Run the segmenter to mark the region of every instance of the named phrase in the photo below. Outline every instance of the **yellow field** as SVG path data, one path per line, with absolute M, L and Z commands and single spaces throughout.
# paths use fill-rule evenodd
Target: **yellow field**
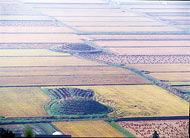
M 11 88 L 0 88 L 0 106 L 1 104 L 0 112 L 0 116 L 11 117 L 32 117 L 47 116 L 46 112 L 44 108 L 44 105 L 50 101 L 50 98 L 46 95 L 38 88 L 19 88 L 13 87 Z
M 56 52 L 45 49 L 0 49 L 0 56 L 67 56 L 71 54 L 66 53 Z
M 173 71 L 190 71 L 190 64 L 127 64 L 127 66 L 136 68 L 140 70 L 142 70 L 154 72 L 168 71 L 172 72 Z
M 190 82 L 183 81 L 185 82 L 166 82 L 167 84 L 172 85 L 190 85 Z
M 109 86 L 83 86 L 77 87 L 76 85 L 76 88 L 87 89 L 91 89 L 95 91 L 96 99 L 104 104 L 109 105 L 115 108 L 116 112 L 108 114 L 111 116 L 122 117 L 134 117 L 155 116 L 186 116 L 188 115 L 189 103 L 184 100 L 183 100 L 176 96 L 164 90 L 159 87 L 152 85 L 115 85 Z
M 101 120 L 97 120 L 99 121 L 80 121 L 62 122 L 53 122 L 53 126 L 54 125 L 65 134 L 68 135 L 72 135 L 72 137 L 126 137 L 122 134 L 105 122 Z
M 149 74 L 149 75 L 159 80 L 163 80 L 176 81 L 188 81 L 189 83 L 190 79 L 190 73 L 153 73 Z
M 0 66 L 72 66 L 89 65 L 102 65 L 102 64 L 95 62 L 87 60 L 74 57 L 16 57 L 18 58 L 11 57 L 0 57 Z

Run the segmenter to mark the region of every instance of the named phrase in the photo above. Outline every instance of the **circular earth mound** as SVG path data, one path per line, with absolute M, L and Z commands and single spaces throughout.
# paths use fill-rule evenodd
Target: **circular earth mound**
M 53 111 L 58 115 L 64 115 L 62 114 L 69 115 L 84 115 L 101 114 L 106 114 L 110 112 L 112 112 L 112 111 L 111 107 L 106 106 L 96 101 L 92 100 L 81 99 L 80 97 L 80 99 L 76 98 L 77 99 L 68 100 L 64 100 L 62 104 L 54 104 L 52 107 Z

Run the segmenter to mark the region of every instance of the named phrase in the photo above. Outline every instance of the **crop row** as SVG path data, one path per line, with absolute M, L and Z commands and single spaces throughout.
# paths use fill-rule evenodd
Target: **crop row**
M 155 130 L 157 131 L 160 137 L 184 137 L 184 138 L 188 137 L 189 123 L 189 121 L 187 120 L 155 120 L 151 121 L 124 121 L 118 122 L 118 124 L 127 130 L 133 133 L 135 136 L 140 137 L 151 137 Z
M 73 97 L 83 97 L 87 99 L 89 99 L 93 97 L 94 95 L 93 91 L 88 90 L 84 90 L 76 88 L 58 88 L 54 89 L 48 89 L 48 91 L 51 95 L 57 99 L 61 99 L 63 98 L 65 99 Z
M 116 64 L 190 64 L 190 55 L 122 55 L 108 54 L 105 53 L 101 54 L 85 54 L 81 55 L 89 59 L 93 59 L 101 61 L 103 60 L 104 62 Z

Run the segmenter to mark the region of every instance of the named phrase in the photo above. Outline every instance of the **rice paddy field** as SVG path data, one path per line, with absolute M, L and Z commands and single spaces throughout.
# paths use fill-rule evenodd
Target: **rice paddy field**
M 47 116 L 47 114 L 44 108 L 44 105 L 50 101 L 50 97 L 49 97 L 43 93 L 40 89 L 41 88 L 19 87 L 11 87 L 9 88 L 0 88 L 0 106 L 1 104 L 0 112 L 0 116 L 5 117 L 32 117 Z
M 51 134 L 56 131 L 60 131 L 65 135 L 69 135 L 75 137 L 151 137 L 155 129 L 161 137 L 189 137 L 188 130 L 189 120 L 187 120 L 189 115 L 190 79 L 190 24 L 188 23 L 190 2 L 150 1 L 134 1 L 86 0 L 0 0 L 0 7 L 0 108 L 0 128 L 10 129 L 16 132 L 23 133 L 24 124 L 32 126 L 33 130 L 36 134 Z M 151 120 L 151 118 L 157 118 L 157 120 Z
M 53 126 L 54 125 L 64 133 L 71 135 L 74 137 L 94 137 L 92 136 L 101 137 L 126 137 L 114 128 L 105 122 L 100 120 L 98 121 L 80 121 L 62 122 L 53 122 Z
M 139 64 L 137 65 L 128 65 L 128 66 L 136 68 L 142 71 L 148 71 L 150 76 L 151 76 L 159 80 L 163 80 L 170 84 L 169 82 L 179 82 L 179 86 L 181 81 L 183 84 L 181 85 L 188 85 L 189 80 L 190 82 L 188 75 L 189 77 L 189 71 L 190 65 L 188 64 L 155 64 L 157 65 L 151 64 L 147 64 L 145 65 Z

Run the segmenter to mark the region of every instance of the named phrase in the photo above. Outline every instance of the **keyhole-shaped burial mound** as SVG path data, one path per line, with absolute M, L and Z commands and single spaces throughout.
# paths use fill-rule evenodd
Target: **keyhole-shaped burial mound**
M 75 88 L 57 88 L 53 89 L 46 89 L 46 93 L 52 98 L 51 102 L 46 106 L 46 111 L 47 109 L 48 114 L 53 115 L 84 115 L 103 114 L 108 114 L 108 113 L 113 111 L 111 107 L 104 105 L 94 100 L 94 91 L 87 89 L 87 90 Z

